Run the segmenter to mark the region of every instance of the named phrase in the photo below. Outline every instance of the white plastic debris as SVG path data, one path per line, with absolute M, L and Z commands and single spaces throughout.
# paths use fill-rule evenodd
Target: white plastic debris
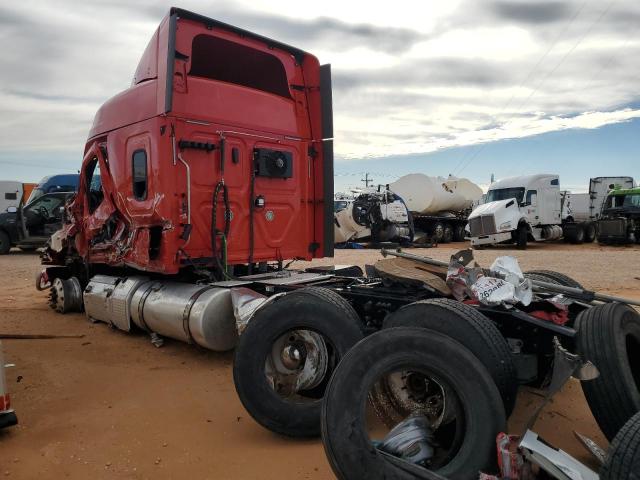
M 236 327 L 239 335 L 242 334 L 256 310 L 267 301 L 268 297 L 245 287 L 231 288 L 231 296 L 234 314 L 236 321 Z
M 514 285 L 504 280 L 498 278 L 485 276 L 480 278 L 471 286 L 471 290 L 477 300 L 484 304 L 491 305 L 498 305 L 504 303 L 517 303 L 516 295 L 515 293 L 516 289 Z
M 269 297 L 256 292 L 248 288 L 243 287 L 231 288 L 231 297 L 238 335 L 241 335 L 256 312 L 261 308 L 265 306 L 281 296 L 285 295 L 285 292 L 276 294 Z
M 509 256 L 500 256 L 494 261 L 490 268 L 491 273 L 503 279 L 514 287 L 513 299 L 504 301 L 508 303 L 521 303 L 526 306 L 530 304 L 533 297 L 532 286 L 530 280 L 525 278 L 516 258 Z

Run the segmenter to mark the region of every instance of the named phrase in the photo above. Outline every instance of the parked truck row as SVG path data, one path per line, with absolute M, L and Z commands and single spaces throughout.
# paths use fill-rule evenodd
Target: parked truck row
M 477 247 L 502 243 L 514 243 L 520 248 L 525 248 L 529 241 L 546 241 L 563 239 L 573 243 L 593 242 L 598 236 L 602 210 L 610 191 L 623 186 L 633 186 L 633 177 L 599 177 L 591 179 L 588 194 L 572 194 L 561 190 L 559 176 L 551 174 L 540 174 L 507 178 L 491 184 L 483 202 L 470 214 L 468 228 L 472 246 Z
M 349 199 L 337 199 L 335 219 L 336 243 L 351 241 L 396 241 L 400 243 L 421 242 L 445 243 L 469 239 L 474 248 L 503 243 L 514 243 L 520 248 L 526 248 L 528 242 L 561 240 L 573 243 L 589 243 L 598 239 L 602 244 L 640 241 L 640 226 L 638 222 L 637 192 L 634 188 L 634 179 L 628 176 L 591 178 L 587 193 L 577 193 L 561 190 L 559 175 L 550 174 L 529 175 L 506 178 L 491 184 L 485 195 L 477 184 L 466 179 L 451 177 L 447 179 L 410 173 L 374 193 L 360 193 Z

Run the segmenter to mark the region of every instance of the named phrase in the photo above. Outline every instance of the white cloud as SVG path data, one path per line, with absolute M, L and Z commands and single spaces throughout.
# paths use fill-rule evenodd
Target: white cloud
M 605 5 L 574 0 L 564 2 L 499 0 L 413 1 L 390 6 L 388 2 L 351 2 L 328 0 L 319 8 L 291 0 L 238 0 L 222 4 L 205 0 L 185 0 L 184 7 L 296 45 L 316 54 L 323 63 L 333 63 L 334 79 L 335 148 L 338 158 L 354 159 L 396 154 L 428 152 L 447 147 L 477 144 L 497 139 L 514 138 L 573 128 L 596 128 L 640 116 L 635 106 L 640 98 L 640 41 L 636 40 L 640 4 L 634 0 L 619 0 L 603 15 Z M 0 129 L 0 162 L 8 150 L 64 150 L 80 154 L 95 111 L 103 101 L 127 87 L 145 45 L 171 3 L 160 1 L 97 0 L 78 3 L 67 0 L 56 2 L 28 0 L 0 6 L 0 39 L 5 47 L 0 54 Z

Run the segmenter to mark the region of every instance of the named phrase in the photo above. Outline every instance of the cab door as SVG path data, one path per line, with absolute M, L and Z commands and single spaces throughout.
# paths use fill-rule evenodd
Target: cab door
M 61 227 L 62 215 L 61 209 L 64 205 L 65 196 L 57 194 L 46 194 L 36 200 L 23 208 L 21 217 L 23 230 L 25 241 L 32 242 L 44 242 L 56 231 Z

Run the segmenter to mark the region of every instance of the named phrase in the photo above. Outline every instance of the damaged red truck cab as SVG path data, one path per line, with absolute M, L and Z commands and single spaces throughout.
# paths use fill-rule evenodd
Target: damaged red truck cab
M 229 272 L 251 273 L 254 266 L 282 260 L 333 256 L 333 165 L 330 67 L 304 51 L 194 13 L 172 8 L 152 37 L 138 65 L 131 87 L 107 101 L 97 112 L 85 148 L 78 194 L 68 209 L 69 223 L 51 239 L 48 264 L 71 264 L 70 255 L 85 266 L 130 267 L 141 271 L 172 275 L 191 267 L 207 267 L 224 277 Z

